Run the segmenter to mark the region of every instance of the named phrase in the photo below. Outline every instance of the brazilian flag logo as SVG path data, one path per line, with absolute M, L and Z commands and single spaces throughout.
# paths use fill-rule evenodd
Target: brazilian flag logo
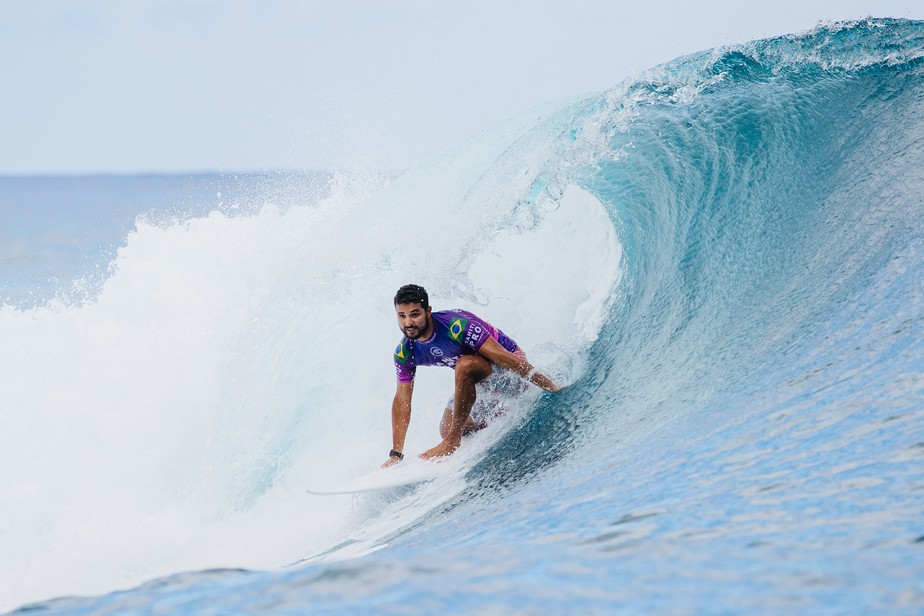
M 409 353 L 407 349 L 403 344 L 399 343 L 395 351 L 395 360 L 402 364 L 406 362 L 409 356 Z
M 463 335 L 468 322 L 466 319 L 456 318 L 449 324 L 449 334 L 452 339 L 457 342 L 461 341 Z

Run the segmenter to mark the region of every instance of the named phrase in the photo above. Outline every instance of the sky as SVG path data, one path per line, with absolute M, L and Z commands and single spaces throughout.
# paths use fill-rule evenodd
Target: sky
M 583 0 L 356 1 L 276 0 L 0 0 L 0 175 L 206 172 L 357 168 L 401 170 L 432 157 L 487 127 L 549 101 L 602 91 L 647 68 L 696 51 L 811 29 L 819 23 L 867 16 L 924 19 L 924 3 L 919 0 L 778 0 L 772 3 L 741 0 L 647 0 L 642 2 Z

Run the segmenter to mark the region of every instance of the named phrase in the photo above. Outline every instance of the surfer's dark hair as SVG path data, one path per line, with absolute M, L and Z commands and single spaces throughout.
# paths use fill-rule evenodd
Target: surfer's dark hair
M 399 288 L 394 298 L 394 305 L 412 303 L 419 303 L 425 311 L 429 307 L 429 301 L 427 291 L 421 286 L 413 284 L 408 284 Z

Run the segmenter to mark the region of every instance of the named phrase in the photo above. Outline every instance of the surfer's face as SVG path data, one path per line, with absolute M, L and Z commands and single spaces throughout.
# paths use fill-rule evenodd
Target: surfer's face
M 423 309 L 421 304 L 417 303 L 408 303 L 406 304 L 398 304 L 395 306 L 399 327 L 406 337 L 410 339 L 415 340 L 423 336 L 429 336 L 430 330 L 430 321 L 429 317 L 432 310 L 431 308 Z

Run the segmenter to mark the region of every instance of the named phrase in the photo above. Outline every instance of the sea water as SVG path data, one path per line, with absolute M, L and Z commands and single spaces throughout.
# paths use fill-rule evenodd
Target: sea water
M 924 607 L 924 157 L 924 23 L 871 19 L 684 57 L 594 96 L 552 103 L 492 128 L 399 178 L 364 174 L 236 179 L 229 199 L 228 178 L 46 178 L 0 179 L 3 215 L 0 469 L 0 610 L 23 606 L 52 613 L 537 613 L 920 612 Z M 518 340 L 539 368 L 571 386 L 556 396 L 536 391 L 459 451 L 456 472 L 418 488 L 352 497 L 311 497 L 304 489 L 360 476 L 384 461 L 390 446 L 391 352 L 398 337 L 390 296 L 407 281 L 426 285 L 435 307 L 472 309 Z M 451 386 L 451 371 L 430 369 L 419 372 L 407 451 L 420 451 L 438 442 L 437 423 Z

